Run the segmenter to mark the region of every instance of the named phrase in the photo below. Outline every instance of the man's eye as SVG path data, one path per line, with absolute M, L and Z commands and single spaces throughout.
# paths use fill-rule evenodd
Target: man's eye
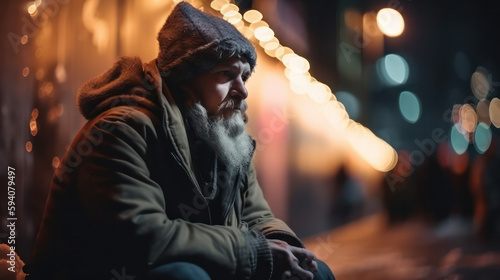
M 231 77 L 232 75 L 232 73 L 231 72 L 226 70 L 227 71 L 223 71 L 219 72 L 220 74 L 226 76 L 227 77 Z

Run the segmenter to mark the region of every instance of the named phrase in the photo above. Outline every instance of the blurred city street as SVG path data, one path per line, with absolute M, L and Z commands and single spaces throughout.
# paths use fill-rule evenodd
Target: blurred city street
M 477 240 L 472 231 L 473 225 L 464 220 L 456 218 L 449 219 L 435 226 L 430 226 L 422 221 L 415 219 L 388 227 L 383 214 L 376 214 L 331 231 L 306 239 L 305 243 L 308 249 L 315 253 L 317 257 L 327 263 L 334 273 L 337 279 L 346 280 L 362 279 L 383 280 L 420 279 L 474 280 L 499 279 L 500 271 L 500 240 L 484 243 Z

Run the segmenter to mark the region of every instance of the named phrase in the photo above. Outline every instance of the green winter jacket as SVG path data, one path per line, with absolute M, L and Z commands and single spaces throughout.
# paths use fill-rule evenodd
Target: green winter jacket
M 225 206 L 224 224 L 212 224 L 210 210 L 194 175 L 192 158 L 182 115 L 153 61 L 143 65 L 139 58 L 119 58 L 111 70 L 85 83 L 79 91 L 78 104 L 81 111 L 89 120 L 76 135 L 54 175 L 41 226 L 38 234 L 31 268 L 33 279 L 112 279 L 124 274 L 137 276 L 158 265 L 179 261 L 191 262 L 202 267 L 215 279 L 269 279 L 273 262 L 265 238 L 278 238 L 296 246 L 302 246 L 301 242 L 286 224 L 273 216 L 257 181 L 255 169 L 252 165 L 234 183 L 234 194 Z

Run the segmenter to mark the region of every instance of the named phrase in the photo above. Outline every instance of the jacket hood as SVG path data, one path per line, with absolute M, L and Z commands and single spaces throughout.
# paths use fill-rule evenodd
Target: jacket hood
M 87 119 L 92 119 L 109 108 L 121 105 L 136 106 L 142 106 L 154 111 L 157 106 L 155 101 L 158 97 L 154 94 L 145 89 L 145 77 L 141 60 L 137 57 L 120 57 L 109 70 L 93 78 L 81 86 L 77 94 L 77 105 L 82 115 Z
M 187 81 L 200 75 L 208 71 L 221 62 L 235 55 L 245 58 L 253 71 L 256 61 L 256 54 L 255 49 L 249 40 L 244 37 L 233 25 L 223 19 L 198 10 L 186 2 L 181 2 L 174 9 L 159 32 L 158 37 L 160 51 L 158 55 L 158 67 L 160 71 L 169 73 L 168 79 L 177 82 Z

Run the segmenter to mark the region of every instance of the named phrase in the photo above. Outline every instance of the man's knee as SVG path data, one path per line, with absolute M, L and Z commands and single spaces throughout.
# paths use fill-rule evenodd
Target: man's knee
M 323 262 L 321 260 L 317 260 L 317 264 L 318 268 L 317 272 L 314 273 L 314 280 L 335 280 L 335 278 L 332 272 L 328 266 Z
M 199 266 L 191 263 L 183 262 L 176 262 L 163 265 L 155 268 L 149 271 L 146 275 L 145 280 L 210 280 L 211 278 L 205 270 Z

